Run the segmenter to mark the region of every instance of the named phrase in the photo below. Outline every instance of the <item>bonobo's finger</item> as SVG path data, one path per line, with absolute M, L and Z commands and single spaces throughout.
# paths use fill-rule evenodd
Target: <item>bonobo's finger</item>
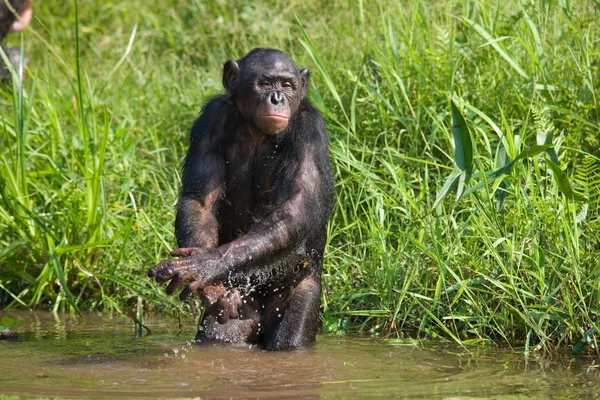
M 197 248 L 177 248 L 179 249 L 172 250 L 170 253 L 171 256 L 178 257 L 186 257 L 190 256 L 195 252 L 197 251 Z
M 242 304 L 242 296 L 238 289 L 232 288 L 227 295 L 230 305 L 230 319 L 237 319 L 240 317 Z
M 231 309 L 231 302 L 228 296 L 228 294 L 224 294 L 217 300 L 215 308 L 219 310 L 217 318 L 217 322 L 220 324 L 224 324 L 230 319 Z
M 195 281 L 190 283 L 189 283 L 180 294 L 179 298 L 183 301 L 187 299 L 189 297 L 197 290 L 202 287 L 202 283 L 199 281 Z
M 168 295 L 172 295 L 183 283 L 187 281 L 189 275 L 184 272 L 178 272 L 173 278 L 170 283 L 166 288 L 166 292 Z
M 239 314 L 238 313 L 238 306 L 232 300 L 230 307 L 229 319 L 238 319 Z
M 155 276 L 162 271 L 164 271 L 172 267 L 176 267 L 184 265 L 183 264 L 181 260 L 167 260 L 158 264 L 151 268 L 148 272 L 148 277 L 153 277 Z M 173 273 L 175 272 L 174 270 Z
M 217 318 L 217 322 L 220 324 L 224 324 L 228 322 L 229 321 L 230 311 L 229 307 L 225 307 L 220 309 Z
M 228 295 L 229 299 L 231 303 L 234 307 L 231 315 L 231 319 L 237 319 L 238 317 L 238 311 L 242 306 L 242 297 L 239 291 L 235 288 L 233 288 Z
M 163 269 L 167 267 L 167 263 L 169 262 L 163 262 L 161 263 L 156 265 L 150 269 L 148 271 L 147 276 L 151 278 L 153 277 L 159 272 Z
M 185 273 L 187 269 L 186 267 L 182 266 L 171 266 L 171 267 L 164 269 L 156 274 L 155 279 L 157 283 L 161 284 L 171 279 L 176 275 L 180 273 Z
M 225 294 L 226 290 L 223 284 L 219 284 L 215 285 L 211 285 L 203 288 L 202 292 L 201 297 L 203 304 L 207 307 L 215 303 L 221 295 Z

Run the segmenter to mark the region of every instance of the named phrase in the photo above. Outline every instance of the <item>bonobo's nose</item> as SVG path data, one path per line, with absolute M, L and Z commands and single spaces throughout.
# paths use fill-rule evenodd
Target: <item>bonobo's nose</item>
M 273 92 L 271 95 L 270 100 L 273 105 L 279 105 L 283 100 L 283 96 L 281 93 L 277 92 Z

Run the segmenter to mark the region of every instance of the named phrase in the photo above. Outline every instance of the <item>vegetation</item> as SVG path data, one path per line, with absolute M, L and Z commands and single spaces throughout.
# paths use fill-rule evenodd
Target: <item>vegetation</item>
M 0 307 L 29 307 L 78 310 L 114 310 L 140 317 L 143 309 L 185 314 L 197 308 L 170 298 L 145 277 L 145 271 L 174 248 L 173 225 L 180 164 L 187 146 L 187 133 L 205 98 L 221 90 L 220 66 L 229 58 L 238 58 L 254 47 L 277 47 L 289 53 L 300 65 L 312 68 L 311 98 L 328 120 L 338 197 L 330 225 L 324 277 L 323 314 L 324 330 L 344 332 L 352 320 L 367 332 L 397 336 L 448 337 L 466 344 L 487 341 L 524 346 L 526 350 L 570 346 L 576 351 L 595 348 L 600 332 L 600 187 L 598 75 L 600 5 L 596 2 L 501 0 L 421 1 L 285 1 L 165 0 L 157 2 L 84 0 L 77 2 L 38 2 L 31 30 L 10 39 L 17 47 L 22 39 L 31 64 L 22 88 L 17 81 L 0 96 Z

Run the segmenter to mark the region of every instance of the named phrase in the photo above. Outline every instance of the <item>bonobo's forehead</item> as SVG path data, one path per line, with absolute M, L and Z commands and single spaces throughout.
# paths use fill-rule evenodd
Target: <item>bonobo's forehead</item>
M 238 61 L 241 71 L 249 77 L 287 75 L 291 75 L 295 76 L 299 74 L 299 70 L 295 63 L 284 53 L 278 50 L 272 49 L 254 49 L 244 57 Z

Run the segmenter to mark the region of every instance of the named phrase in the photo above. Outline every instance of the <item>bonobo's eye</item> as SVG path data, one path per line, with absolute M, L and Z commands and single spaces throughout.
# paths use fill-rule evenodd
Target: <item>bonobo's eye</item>
M 269 82 L 265 80 L 259 82 L 259 87 L 264 88 L 262 89 L 267 89 L 271 86 Z
M 286 81 L 282 83 L 282 87 L 286 89 L 293 89 L 293 86 L 291 82 L 287 81 Z

